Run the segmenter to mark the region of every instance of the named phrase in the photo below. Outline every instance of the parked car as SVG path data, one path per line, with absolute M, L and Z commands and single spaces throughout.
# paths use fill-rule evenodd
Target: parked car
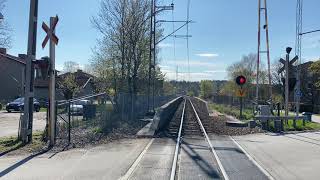
M 83 115 L 83 106 L 91 103 L 90 102 L 89 100 L 79 100 L 75 102 L 73 102 L 70 106 L 70 111 L 72 115 Z
M 7 104 L 6 107 L 7 112 L 18 111 L 22 112 L 24 109 L 24 99 L 23 97 L 21 98 L 15 99 L 15 100 Z M 41 111 L 40 110 L 40 104 L 34 97 L 34 103 L 33 101 L 34 109 L 37 112 Z

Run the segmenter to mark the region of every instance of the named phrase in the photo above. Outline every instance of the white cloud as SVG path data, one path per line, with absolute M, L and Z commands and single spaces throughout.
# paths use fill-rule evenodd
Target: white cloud
M 203 71 L 206 73 L 226 73 L 226 70 L 209 70 L 207 71 Z
M 217 79 L 225 79 L 226 75 L 221 71 L 218 72 L 222 72 L 218 75 L 216 74 L 211 71 L 205 71 L 203 72 L 190 72 L 190 76 L 188 72 L 178 72 L 178 79 L 179 81 L 183 80 L 188 81 L 190 80 L 191 81 L 210 80 Z M 166 69 L 165 69 L 160 70 L 164 73 L 166 78 L 170 80 L 176 80 L 176 75 L 177 75 L 175 71 Z
M 220 55 L 213 53 L 200 53 L 195 55 L 198 55 L 196 56 L 205 57 L 217 57 Z
M 216 62 L 206 62 L 195 60 L 189 60 L 189 63 L 188 62 L 187 60 L 179 60 L 173 61 L 174 60 L 170 61 L 162 61 L 163 63 L 168 65 L 168 67 L 176 66 L 183 67 L 188 67 L 188 65 L 190 65 L 190 67 L 201 67 L 212 68 L 218 66 L 214 63 Z

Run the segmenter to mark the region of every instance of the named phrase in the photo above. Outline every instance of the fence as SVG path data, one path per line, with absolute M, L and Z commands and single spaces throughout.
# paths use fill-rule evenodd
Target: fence
M 106 126 L 110 122 L 111 116 L 113 112 L 113 107 L 110 98 L 104 93 L 99 94 L 85 96 L 78 98 L 73 99 L 66 101 L 58 101 L 56 105 L 56 143 L 62 145 L 66 145 L 70 143 L 74 140 L 76 142 L 86 141 L 93 134 L 101 128 Z M 80 137 L 82 139 L 76 139 Z
M 153 110 L 153 102 L 154 104 L 155 109 L 163 105 L 173 99 L 177 97 L 176 95 L 162 96 L 155 96 L 153 101 L 152 95 L 150 98 L 149 101 L 149 110 L 148 108 L 148 96 L 146 95 L 139 95 L 133 96 L 127 93 L 120 93 L 117 97 L 118 107 L 121 114 L 121 118 L 126 119 L 134 119 L 145 115 L 150 110 Z
M 101 138 L 102 134 L 118 120 L 133 120 L 148 113 L 148 97 L 145 95 L 140 95 L 134 96 L 124 93 L 118 94 L 116 99 L 113 99 L 104 93 L 100 93 L 102 94 L 90 95 L 65 101 L 58 101 L 56 105 L 56 144 L 64 146 L 70 144 L 83 144 L 95 141 Z M 155 107 L 159 107 L 175 97 L 176 96 L 157 96 L 154 101 Z M 153 107 L 151 103 L 149 107 Z M 150 102 L 152 103 L 152 97 Z

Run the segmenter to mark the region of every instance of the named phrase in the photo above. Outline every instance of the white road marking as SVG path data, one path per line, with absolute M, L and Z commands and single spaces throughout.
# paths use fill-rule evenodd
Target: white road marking
M 138 157 L 126 173 L 125 175 L 118 179 L 121 180 L 127 180 L 129 179 L 131 175 L 134 171 L 143 157 L 144 155 L 147 151 L 153 142 L 154 140 L 154 139 L 153 137 L 144 149 L 140 154 Z

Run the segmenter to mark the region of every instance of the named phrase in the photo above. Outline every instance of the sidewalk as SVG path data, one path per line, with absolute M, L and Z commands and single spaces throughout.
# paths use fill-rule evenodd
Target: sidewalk
M 36 156 L 37 155 L 11 156 L 4 156 L 0 158 L 0 179 L 6 180 L 4 179 L 12 180 L 16 179 L 23 180 L 46 179 L 94 179 L 117 179 L 124 175 L 144 148 L 151 139 L 125 139 L 87 148 L 77 148 L 61 152 L 57 154 L 49 152 Z

